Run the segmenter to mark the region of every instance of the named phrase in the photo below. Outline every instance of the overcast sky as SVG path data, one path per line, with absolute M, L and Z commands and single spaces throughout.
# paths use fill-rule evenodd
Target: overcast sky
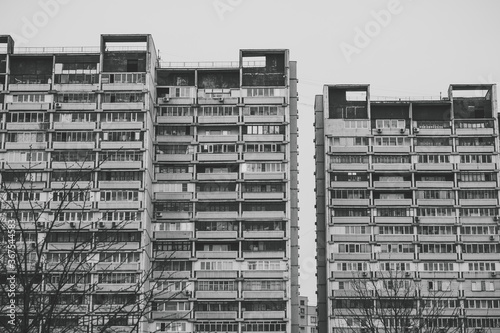
M 500 76 L 500 0 L 308 0 L 138 0 L 0 0 L 0 34 L 10 34 L 15 37 L 17 46 L 99 46 L 99 34 L 132 33 L 152 34 L 163 61 L 237 61 L 239 48 L 290 48 L 291 59 L 298 62 L 300 126 L 300 192 L 301 293 L 315 303 L 315 237 L 313 134 L 313 97 L 321 92 L 324 83 L 370 83 L 373 96 L 439 96 L 440 92 L 446 94 L 449 83 L 496 83 Z

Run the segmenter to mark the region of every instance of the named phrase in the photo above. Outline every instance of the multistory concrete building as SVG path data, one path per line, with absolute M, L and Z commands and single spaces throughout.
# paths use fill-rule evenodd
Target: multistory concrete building
M 304 296 L 299 296 L 299 327 L 301 333 L 317 333 L 317 313 L 316 306 L 310 305 L 308 297 Z
M 85 199 L 75 196 L 82 204 L 65 206 L 60 225 L 45 236 L 58 246 L 46 249 L 48 262 L 58 260 L 55 254 L 73 243 L 64 237 L 76 227 L 73 218 L 77 212 L 84 214 L 91 235 L 115 229 L 121 246 L 115 248 L 116 266 L 113 273 L 135 274 L 153 271 L 144 288 L 152 285 L 177 296 L 167 301 L 161 297 L 152 301 L 150 319 L 142 323 L 139 331 L 212 332 L 298 332 L 298 202 L 297 87 L 296 62 L 290 61 L 288 50 L 240 50 L 238 62 L 166 63 L 160 61 L 151 35 L 102 35 L 99 48 L 16 48 L 10 36 L 1 36 L 0 94 L 0 150 L 3 183 L 13 183 L 7 171 L 21 171 L 36 162 L 36 180 L 31 176 L 39 201 L 49 200 L 56 207 L 60 189 L 69 181 L 75 180 L 80 167 L 92 169 Z M 100 300 L 115 297 L 118 303 L 126 298 L 118 295 L 115 283 L 82 301 L 83 311 Z M 99 263 L 89 283 L 96 282 L 99 274 L 108 273 L 113 260 L 102 254 L 107 267 L 99 271 Z M 126 320 L 113 325 L 126 332 L 128 324 Z M 88 324 L 88 332 L 93 332 L 92 324 Z M 116 227 L 125 220 L 125 227 Z
M 499 149 L 496 86 L 492 84 L 452 84 L 446 96 L 433 99 L 403 98 L 380 100 L 370 97 L 370 85 L 325 85 L 322 95 L 316 96 L 315 113 L 318 295 L 319 333 L 336 332 L 336 328 L 348 325 L 353 308 L 362 306 L 354 299 L 363 296 L 353 291 L 353 281 L 363 279 L 374 281 L 374 286 L 382 286 L 377 280 L 390 272 L 400 272 L 402 278 L 420 285 L 416 301 L 435 292 L 440 292 L 440 303 L 444 308 L 435 325 L 440 328 L 449 325 L 461 328 L 461 332 L 500 332 L 500 291 L 499 196 Z M 374 301 L 373 307 L 382 304 Z

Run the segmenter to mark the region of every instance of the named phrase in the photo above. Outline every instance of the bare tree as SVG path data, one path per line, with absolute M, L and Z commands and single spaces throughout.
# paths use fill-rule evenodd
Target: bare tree
M 121 213 L 115 209 L 96 214 L 96 201 L 92 199 L 92 180 L 98 168 L 84 160 L 79 162 L 68 162 L 55 179 L 52 171 L 52 181 L 57 181 L 57 187 L 51 192 L 43 191 L 47 178 L 39 164 L 31 162 L 23 167 L 8 167 L 1 171 L 0 208 L 0 233 L 3 237 L 0 249 L 1 309 L 0 332 L 12 333 L 87 332 L 137 332 L 142 325 L 149 325 L 158 302 L 167 303 L 179 298 L 187 300 L 187 283 L 183 279 L 171 280 L 176 277 L 159 270 L 152 263 L 152 237 L 138 227 L 140 219 L 136 212 Z M 164 319 L 173 322 L 190 314 L 185 312 L 182 316 L 168 313 L 163 316 L 156 311 L 155 319 Z M 163 265 L 175 256 L 174 252 L 163 257 Z
M 332 301 L 334 320 L 334 332 L 346 333 L 351 332 L 376 333 L 449 333 L 462 332 L 463 324 L 459 316 L 459 310 L 460 306 L 457 294 L 447 286 L 445 288 L 437 287 L 438 281 L 426 281 L 425 285 L 419 280 L 414 280 L 410 272 L 398 271 L 363 272 L 342 283 L 344 289 L 337 291 Z

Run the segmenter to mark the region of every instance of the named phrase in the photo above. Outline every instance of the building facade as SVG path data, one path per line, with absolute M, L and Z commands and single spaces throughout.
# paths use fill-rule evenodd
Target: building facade
M 317 310 L 316 306 L 309 305 L 309 301 L 308 297 L 304 296 L 299 296 L 299 328 L 301 333 L 317 333 Z
M 496 85 L 450 85 L 447 97 L 427 100 L 406 100 L 378 101 L 371 98 L 369 85 L 324 85 L 323 95 L 316 97 L 315 113 L 318 294 L 319 332 L 341 332 L 342 328 L 353 324 L 352 309 L 361 306 L 353 284 L 361 280 L 372 281 L 377 290 L 382 284 L 376 282 L 391 272 L 401 274 L 401 280 L 420 285 L 417 301 L 421 302 L 432 293 L 439 292 L 443 311 L 436 320 L 436 327 L 457 326 L 460 332 L 500 332 L 500 281 L 499 208 L 498 155 L 499 151 L 496 90 Z M 375 306 L 381 305 L 369 297 Z
M 161 63 L 150 35 L 102 35 L 100 48 L 15 48 L 11 36 L 1 36 L 2 51 L 0 55 L 1 109 L 0 155 L 2 159 L 2 183 L 13 186 L 17 179 L 10 173 L 30 171 L 29 181 L 39 202 L 51 202 L 39 214 L 48 217 L 60 208 L 57 203 L 67 197 L 67 182 L 75 185 L 70 204 L 62 208 L 58 224 L 47 232 L 40 217 L 35 224 L 28 213 L 22 222 L 47 239 L 48 247 L 42 250 L 48 264 L 57 263 L 74 242 L 70 235 L 84 220 L 89 238 L 111 230 L 117 234 L 117 246 L 97 255 L 96 262 L 86 283 L 98 283 L 103 287 L 79 300 L 81 313 L 111 299 L 115 305 L 135 297 L 124 290 L 136 279 L 106 278 L 106 274 L 138 275 L 151 273 L 142 289 L 155 288 L 163 293 L 152 301 L 150 312 L 138 331 L 207 332 L 298 332 L 298 281 L 297 90 L 296 63 L 289 60 L 289 50 L 240 50 L 239 61 L 222 63 Z M 111 326 L 127 333 L 131 319 L 125 318 Z M 93 333 L 93 327 L 106 323 L 91 320 L 79 323 Z M 79 179 L 82 169 L 90 170 L 85 179 Z

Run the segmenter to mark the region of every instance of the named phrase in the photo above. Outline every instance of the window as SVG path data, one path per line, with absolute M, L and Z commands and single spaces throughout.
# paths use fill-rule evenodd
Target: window
M 467 138 L 462 137 L 458 138 L 458 145 L 461 146 L 493 146 L 494 144 L 494 138 L 490 137 L 473 137 Z
M 349 172 L 345 173 L 331 173 L 329 178 L 333 181 L 367 181 L 368 179 L 368 175 L 367 173 L 357 172 Z
M 43 112 L 10 112 L 8 113 L 7 114 L 7 122 L 10 123 L 22 123 L 26 122 L 33 123 L 41 123 L 48 122 L 49 120 L 49 116 L 47 113 Z
M 193 229 L 192 224 L 188 222 L 159 222 L 155 223 L 155 230 L 158 231 L 192 231 Z
M 423 155 L 418 155 L 418 162 L 421 163 L 446 163 L 450 163 L 449 155 L 431 154 L 427 154 Z
M 454 191 L 450 190 L 419 190 L 417 191 L 416 192 L 416 198 L 419 199 L 454 199 Z
M 412 162 L 410 156 L 402 155 L 377 155 L 373 156 L 373 163 L 379 163 L 394 164 L 408 163 Z
M 415 248 L 416 247 L 412 244 L 383 244 L 382 243 L 381 248 L 382 253 L 413 253 Z
M 102 74 L 102 83 L 106 84 L 107 83 L 145 83 L 145 73 L 114 73 L 112 74 Z M 137 60 L 134 61 L 136 61 L 135 66 L 131 66 L 136 70 L 127 71 L 128 72 L 136 72 L 137 70 Z M 131 60 L 127 60 L 129 66 Z
M 186 242 L 180 241 L 176 242 L 172 241 L 173 242 L 155 242 L 153 247 L 155 252 L 156 251 L 191 251 L 191 247 L 192 243 L 190 242 Z
M 104 132 L 103 135 L 103 141 L 141 141 L 142 134 L 141 132 L 125 131 L 124 132 L 120 131 L 121 132 L 115 131 L 117 132 Z
M 451 146 L 452 144 L 452 140 L 451 138 L 443 137 L 429 137 L 425 138 L 417 138 L 416 146 Z
M 334 199 L 369 199 L 370 195 L 370 191 L 362 189 L 338 189 L 340 190 L 335 190 L 331 191 L 331 198 Z
M 186 165 L 160 165 L 159 168 L 159 173 L 186 173 L 189 171 L 189 167 Z
M 104 96 L 104 103 L 132 103 L 143 102 L 144 100 L 144 94 L 142 93 L 136 93 L 132 92 L 128 93 L 120 93 L 116 92 L 118 93 L 105 93 Z
M 87 181 L 87 182 L 91 181 L 93 177 L 91 172 L 85 170 L 77 171 L 71 171 L 67 170 L 63 171 L 57 170 L 59 171 L 53 171 L 52 176 L 52 181 L 65 182 Z M 71 186 L 71 183 L 68 183 L 67 186 Z
M 338 253 L 370 253 L 371 251 L 371 245 L 367 244 L 351 243 L 345 244 L 339 243 L 338 246 Z
M 102 212 L 102 220 L 105 221 L 113 221 L 117 222 L 130 221 L 140 221 L 141 219 L 141 212 L 133 211 L 110 211 L 106 212 Z
M 454 244 L 442 244 L 431 243 L 427 244 L 420 244 L 419 247 L 420 253 L 456 253 L 456 249 Z
M 472 262 L 468 263 L 468 270 L 472 272 L 477 271 L 475 272 L 490 271 L 496 271 L 497 269 L 496 265 L 498 264 L 494 262 L 480 262 L 474 261 L 476 262 Z
M 344 120 L 344 128 L 348 129 L 350 128 L 354 129 L 363 128 L 367 129 L 368 127 L 368 121 L 366 120 Z
M 236 291 L 238 290 L 236 281 L 198 281 L 196 284 L 196 290 L 201 291 Z
M 285 127 L 284 126 L 276 125 L 248 125 L 243 129 L 246 129 L 246 134 L 244 131 L 244 134 L 253 135 L 265 135 L 280 134 L 284 134 Z
M 90 162 L 95 160 L 95 152 L 88 150 L 82 150 L 76 149 L 78 150 L 72 150 L 56 151 L 52 152 L 52 160 L 55 162 Z
M 227 106 L 203 106 L 200 111 L 199 116 L 236 116 L 239 114 L 238 109 L 237 107 Z
M 190 202 L 158 202 L 156 203 L 155 204 L 155 211 L 158 212 L 163 212 L 161 211 L 170 212 L 191 212 L 193 208 L 193 204 Z
M 377 119 L 376 122 L 376 128 L 385 128 L 392 129 L 390 128 L 400 129 L 404 129 L 405 127 L 405 120 L 403 119 Z
M 381 137 L 380 136 L 374 138 L 374 146 L 409 146 L 410 144 L 410 139 L 407 137 L 400 137 L 402 136 L 396 137 L 385 136 Z
M 465 253 L 500 253 L 500 245 L 498 244 L 494 244 L 474 243 L 467 243 L 462 246 L 464 254 Z
M 116 190 L 114 191 L 101 191 L 100 194 L 100 201 L 138 201 L 139 199 L 139 193 L 138 191 Z
M 460 163 L 492 163 L 492 155 L 478 154 L 470 154 L 466 155 L 460 155 Z
M 247 264 L 248 270 L 282 270 L 280 261 L 270 260 L 259 260 L 257 261 L 248 261 Z
M 409 226 L 380 226 L 379 229 L 379 234 L 392 234 L 396 235 L 401 234 L 413 234 L 413 227 Z
M 472 225 L 464 225 L 461 230 L 462 234 L 469 235 L 496 235 L 496 227 L 494 226 Z
M 364 155 L 333 155 L 335 156 L 331 156 L 331 163 L 336 164 L 353 164 L 364 163 L 368 163 L 368 156 Z
M 497 177 L 496 173 L 475 172 L 460 172 L 457 177 L 459 181 L 468 182 L 477 182 L 492 181 L 496 181 Z
M 249 192 L 253 193 L 260 192 L 266 193 L 281 192 L 285 192 L 285 188 L 284 184 L 280 183 L 257 184 L 253 183 L 246 183 L 244 184 L 243 185 L 243 192 L 245 193 Z
M 369 142 L 369 138 L 365 137 L 333 137 L 329 138 L 329 145 L 330 147 L 335 146 L 340 146 L 344 147 L 351 146 L 368 146 Z
M 112 171 L 102 171 L 98 173 L 99 177 L 98 179 L 101 181 L 142 181 L 143 176 L 143 172 L 141 171 L 122 171 L 118 172 Z
M 201 153 L 233 153 L 237 152 L 237 145 L 235 144 L 201 144 L 198 151 Z
M 479 190 L 460 190 L 459 193 L 459 199 L 496 199 L 498 194 L 496 190 L 486 190 L 483 189 Z
M 368 208 L 334 208 L 332 211 L 332 216 L 335 217 L 355 217 L 366 216 L 370 216 L 370 209 Z
M 99 161 L 142 161 L 143 157 L 143 153 L 141 152 L 135 151 L 119 150 L 121 151 L 103 151 L 99 153 Z
M 5 154 L 7 154 L 6 159 L 9 162 L 46 162 L 48 153 L 44 151 L 38 151 L 35 150 L 31 151 L 10 151 Z
M 140 253 L 136 252 L 116 252 L 110 253 L 102 252 L 100 253 L 99 254 L 99 261 L 102 262 L 107 262 L 112 263 L 110 262 L 123 263 L 132 263 L 139 262 L 140 258 Z
M 375 214 L 376 212 L 376 216 L 385 217 L 405 217 L 410 216 L 410 212 L 408 208 L 377 208 Z
M 451 262 L 425 262 L 423 265 L 423 270 L 426 271 L 454 271 L 453 263 Z
M 285 152 L 285 145 L 277 144 L 276 143 L 272 144 L 258 144 L 254 143 L 256 144 L 245 144 L 244 149 L 245 152 L 252 153 L 258 153 L 256 152 L 265 153 Z
M 56 132 L 53 138 L 55 142 L 92 142 L 95 140 L 94 137 L 94 133 L 91 131 L 73 131 L 71 132 Z
M 186 290 L 187 286 L 187 282 L 185 281 L 175 281 L 170 280 L 166 281 L 157 281 L 155 285 L 155 289 L 162 291 L 171 292 L 182 291 Z
M 474 308 L 479 309 L 496 309 L 500 308 L 500 300 L 498 299 L 467 299 L 464 304 L 465 308 L 469 308 L 474 309 Z
M 105 122 L 135 122 L 142 121 L 142 117 L 140 116 L 143 114 L 139 114 L 136 112 L 108 112 L 110 113 L 105 113 L 105 118 L 101 117 L 102 121 Z
M 47 141 L 45 133 L 41 132 L 9 132 L 11 133 L 7 133 L 7 142 L 19 142 L 17 143 L 26 142 L 43 142 Z
M 494 216 L 498 215 L 497 213 L 497 209 L 493 208 L 460 208 L 460 216 L 469 217 L 490 216 Z
M 214 332 L 238 332 L 238 323 L 231 322 L 227 321 L 226 322 L 222 321 L 199 322 L 198 321 L 194 324 L 195 330 L 195 332 L 205 332 L 209 333 Z
M 403 271 L 407 272 L 411 271 L 411 267 L 410 263 L 406 262 L 382 262 L 379 267 L 381 271 L 393 271 L 391 272 L 398 271 Z
M 241 290 L 248 291 L 282 291 L 286 290 L 286 287 L 283 281 L 261 280 L 252 280 L 250 281 L 244 281 L 243 284 L 243 289 Z
M 159 126 L 158 125 L 156 134 L 158 135 L 175 136 L 183 136 L 190 135 L 190 127 L 188 126 Z
M 200 263 L 200 269 L 203 270 L 214 270 L 212 271 L 221 270 L 233 270 L 233 264 L 235 264 L 231 261 L 206 261 Z
M 36 201 L 40 201 L 41 196 L 41 192 L 35 191 L 31 191 L 27 192 L 8 192 L 6 193 L 6 197 L 7 201 L 29 201 L 31 202 Z
M 45 97 L 49 97 L 48 96 L 41 94 L 22 94 L 18 95 L 13 95 L 13 102 L 16 103 L 41 103 L 45 102 Z
M 337 265 L 337 271 L 367 271 L 368 269 L 368 264 L 365 262 L 338 262 Z
M 242 332 L 285 332 L 287 329 L 287 325 L 285 322 L 267 321 L 246 321 L 242 323 Z
M 286 164 L 278 163 L 246 163 L 241 166 L 243 167 L 242 168 L 243 172 L 254 173 L 260 173 L 281 172 L 285 172 L 286 170 Z
M 271 97 L 275 96 L 275 90 L 272 88 L 248 88 L 250 89 L 246 89 L 248 98 L 249 97 Z
M 55 77 L 55 83 L 58 84 L 95 84 L 99 83 L 99 75 L 97 74 L 87 74 L 82 73 L 78 74 L 56 74 Z
M 64 212 L 60 212 L 57 216 L 57 220 L 63 222 L 88 222 L 93 221 L 93 213 L 91 212 L 71 211 L 68 211 Z
M 76 190 L 70 191 L 66 191 L 62 190 L 64 191 L 54 191 L 53 194 L 53 201 L 62 201 L 66 202 L 83 201 L 89 201 L 90 199 L 90 191 L 86 190 L 82 190 L 80 191 Z
M 161 107 L 158 114 L 160 116 L 192 116 L 193 114 L 193 110 L 189 107 L 174 106 L 170 106 L 168 107 Z
M 454 209 L 450 207 L 427 207 L 423 208 L 418 208 L 417 211 L 417 216 L 455 216 L 455 209 Z
M 59 122 L 69 123 L 74 122 L 95 122 L 97 118 L 96 114 L 88 113 L 83 113 L 74 112 L 70 113 L 56 113 L 54 116 L 54 121 Z
M 494 281 L 487 281 L 481 280 L 483 281 L 472 281 L 471 291 L 495 291 Z
M 243 230 L 246 231 L 281 231 L 285 230 L 285 228 L 286 222 L 280 221 L 269 221 L 251 222 L 247 221 L 243 223 Z
M 64 94 L 60 94 L 56 95 L 56 102 L 61 103 L 94 103 L 95 101 L 95 94 L 93 93 L 62 93 Z
M 457 232 L 456 227 L 452 226 L 442 225 L 426 225 L 424 226 L 419 226 L 418 229 L 418 233 L 424 235 L 448 235 L 457 234 Z
M 161 146 L 157 146 L 156 151 L 159 154 L 186 154 L 190 153 L 190 146 L 186 145 L 165 145 Z

